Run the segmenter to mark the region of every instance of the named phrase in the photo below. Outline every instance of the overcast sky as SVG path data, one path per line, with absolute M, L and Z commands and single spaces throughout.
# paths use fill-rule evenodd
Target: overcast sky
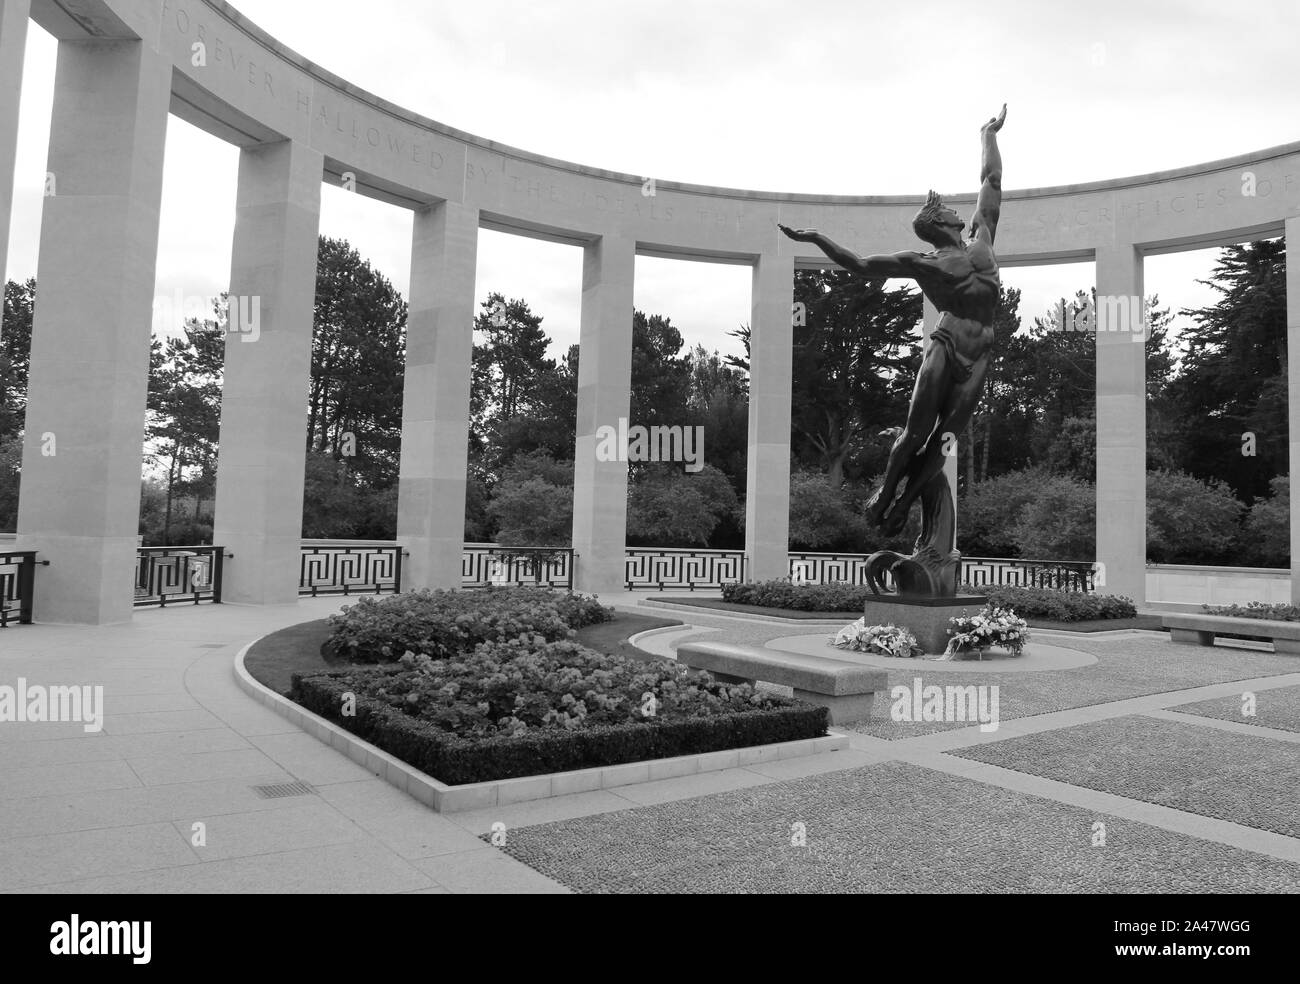
M 1244 4 L 1218 2 L 937 2 L 886 4 L 856 0 L 709 0 L 623 2 L 488 0 L 463 3 L 382 0 L 236 0 L 237 8 L 292 49 L 363 88 L 443 123 L 545 155 L 659 179 L 780 191 L 865 194 L 974 191 L 978 165 L 977 127 L 1007 101 L 1010 114 L 1002 138 L 1008 189 L 1112 178 L 1198 163 L 1300 139 L 1300 5 L 1293 0 Z M 214 296 L 228 282 L 237 160 L 235 149 L 174 118 L 169 129 L 157 293 Z M 671 317 L 689 342 L 729 351 L 728 333 L 749 319 L 749 271 L 744 267 L 637 258 L 636 306 Z M 482 232 L 476 290 L 527 299 L 559 347 L 576 342 L 582 254 L 575 248 Z M 33 24 L 25 72 L 14 213 L 6 275 L 12 279 L 35 276 L 56 43 Z M 411 226 L 409 213 L 326 186 L 323 196 L 322 233 L 348 239 L 406 294 Z M 1208 273 L 1212 252 L 1148 258 L 1145 289 L 1177 307 L 1205 303 L 1209 294 L 1193 282 Z M 1023 315 L 1039 313 L 1055 298 L 1092 284 L 1092 264 L 1003 269 L 1003 281 L 1024 291 Z M 949 154 L 940 126 L 958 133 L 957 152 Z

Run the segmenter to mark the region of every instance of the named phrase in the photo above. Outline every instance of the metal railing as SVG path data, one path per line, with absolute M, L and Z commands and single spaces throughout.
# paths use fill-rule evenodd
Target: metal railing
M 691 590 L 720 588 L 724 583 L 736 583 L 744 580 L 745 562 L 745 551 L 726 550 L 654 548 L 626 548 L 625 585 L 627 589 L 650 588 L 662 591 L 668 588 Z
M 1084 561 L 1052 561 L 1035 559 L 962 557 L 959 582 L 974 587 L 996 586 L 1037 587 L 1071 591 L 1090 592 L 1096 588 L 1096 564 Z M 866 585 L 865 567 L 868 554 L 790 553 L 790 577 L 793 582 L 815 584 L 844 583 L 855 585 Z
M 178 604 L 220 603 L 225 548 L 220 546 L 186 546 L 158 548 L 137 548 L 137 562 L 134 607 L 162 607 Z
M 466 544 L 462 556 L 461 587 L 509 586 L 536 586 L 572 589 L 576 554 L 572 548 L 552 547 L 537 547 L 515 548 L 481 544 Z
M 789 577 L 793 583 L 820 584 L 845 583 L 853 585 L 867 585 L 866 563 L 869 554 L 818 553 L 814 552 L 791 552 Z M 885 574 L 886 585 L 892 587 L 892 576 Z
M 34 574 L 36 563 L 36 551 L 0 552 L 0 628 L 12 624 L 30 624 L 32 620 L 34 589 Z
M 341 546 L 301 546 L 299 596 L 400 593 L 403 550 L 399 544 L 376 543 Z
M 962 558 L 961 581 L 974 587 L 989 586 L 1007 586 L 1033 588 L 1047 588 L 1088 593 L 1095 590 L 1098 565 L 1088 561 L 1058 561 L 1035 559 L 968 558 Z

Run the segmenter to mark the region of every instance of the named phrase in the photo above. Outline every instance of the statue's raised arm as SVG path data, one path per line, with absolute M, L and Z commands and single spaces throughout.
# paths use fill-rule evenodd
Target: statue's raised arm
M 999 218 L 1002 194 L 1002 161 L 996 137 L 1006 119 L 1006 105 L 1004 104 L 999 114 L 984 124 L 981 130 L 983 148 L 980 180 L 981 184 L 975 212 L 971 222 L 971 236 L 993 245 Z

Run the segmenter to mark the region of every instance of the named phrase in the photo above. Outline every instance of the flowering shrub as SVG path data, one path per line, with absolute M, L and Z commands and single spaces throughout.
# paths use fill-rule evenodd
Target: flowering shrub
M 472 651 L 437 661 L 411 652 L 394 665 L 294 676 L 291 699 L 432 776 L 452 784 L 530 775 L 817 737 L 826 733 L 827 709 L 740 685 L 729 685 L 670 660 L 644 662 L 597 653 L 566 640 L 534 648 L 516 641 L 484 643 Z
M 950 619 L 949 640 L 943 657 L 948 659 L 957 654 L 977 651 L 981 653 L 994 645 L 1010 650 L 1013 655 L 1020 655 L 1029 636 L 1026 622 L 1009 609 L 1005 609 L 990 603 L 974 616 L 958 616 Z
M 536 588 L 506 588 L 477 591 L 416 591 L 377 599 L 365 597 L 327 619 L 332 632 L 322 647 L 323 654 L 361 663 L 397 661 L 408 650 L 439 659 L 467 651 L 480 643 L 513 640 L 535 647 L 570 637 L 576 628 L 612 617 L 612 612 L 591 598 L 571 593 L 563 595 Z
M 536 647 L 517 641 L 486 643 L 470 652 L 438 660 L 408 651 L 400 660 L 402 671 L 380 678 L 357 674 L 357 690 L 446 731 L 474 735 L 517 734 L 536 728 L 575 729 L 590 725 L 623 723 L 655 717 L 696 717 L 711 713 L 790 705 L 789 699 L 754 690 L 753 686 L 720 684 L 707 674 L 671 660 L 638 661 L 602 654 L 565 640 Z
M 839 631 L 831 640 L 831 644 L 839 648 L 861 652 L 874 653 L 897 658 L 914 658 L 924 654 L 914 636 L 905 629 L 890 625 L 867 625 L 865 618 L 860 618 Z

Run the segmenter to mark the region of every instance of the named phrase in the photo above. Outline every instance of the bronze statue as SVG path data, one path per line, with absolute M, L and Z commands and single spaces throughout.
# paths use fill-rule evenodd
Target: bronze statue
M 892 573 L 901 595 L 954 597 L 961 555 L 955 550 L 955 526 L 948 483 L 943 471 L 944 456 L 969 422 L 982 392 L 993 336 L 993 321 L 1000 290 L 999 270 L 993 247 L 1001 204 L 1002 164 L 996 136 L 1005 121 L 1006 106 L 981 128 L 983 151 L 980 188 L 968 240 L 962 240 L 963 221 L 932 191 L 912 222 L 917 236 L 935 248 L 926 254 L 910 251 L 861 257 L 818 232 L 778 226 L 793 240 L 813 243 L 841 267 L 873 279 L 912 278 L 941 314 L 929 340 L 913 391 L 906 423 L 894 442 L 881 486 L 867 503 L 867 519 L 890 536 L 902 531 L 913 502 L 921 499 L 923 524 L 911 558 L 889 551 L 876 552 L 868 561 L 868 579 L 873 591 L 880 593 L 886 572 Z

